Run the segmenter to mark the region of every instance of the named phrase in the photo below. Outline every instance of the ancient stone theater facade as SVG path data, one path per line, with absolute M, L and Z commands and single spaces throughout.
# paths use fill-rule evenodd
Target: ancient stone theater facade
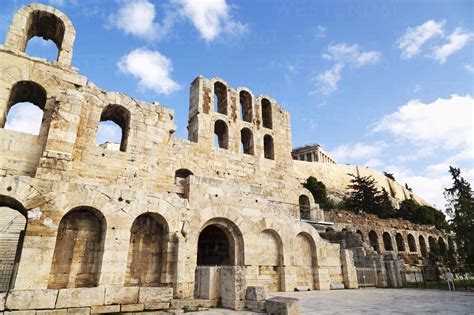
M 104 91 L 89 81 L 71 65 L 75 30 L 70 20 L 58 10 L 37 3 L 20 9 L 14 17 L 4 45 L 0 47 L 0 191 L 0 246 L 1 252 L 0 311 L 38 309 L 59 309 L 85 313 L 129 311 L 178 307 L 194 298 L 232 308 L 243 308 L 246 304 L 245 290 L 249 287 L 263 287 L 268 291 L 292 291 L 296 289 L 325 290 L 337 287 L 356 288 L 358 284 L 352 250 L 322 238 L 317 228 L 326 224 L 324 215 L 302 184 L 310 174 L 324 181 L 332 194 L 343 194 L 349 181 L 348 172 L 374 176 L 380 186 L 392 189 L 394 200 L 418 197 L 376 171 L 347 165 L 316 163 L 292 160 L 290 114 L 278 106 L 274 99 L 265 95 L 256 96 L 248 88 L 233 88 L 222 79 L 197 77 L 190 85 L 188 141 L 174 137 L 174 112 L 158 103 L 145 103 L 120 93 Z M 3 129 L 11 108 L 21 102 L 31 102 L 44 112 L 39 136 Z M 51 40 L 58 46 L 58 61 L 48 61 L 24 54 L 28 40 L 36 35 Z M 121 127 L 121 145 L 95 145 L 99 122 L 109 120 Z M 310 220 L 300 220 L 300 203 L 310 210 Z

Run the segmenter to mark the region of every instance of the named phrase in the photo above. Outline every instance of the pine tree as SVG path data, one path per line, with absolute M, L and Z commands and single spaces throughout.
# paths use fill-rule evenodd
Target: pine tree
M 376 198 L 377 200 L 378 216 L 385 219 L 390 218 L 395 216 L 395 208 L 394 208 L 392 203 L 390 200 L 388 192 L 383 187 L 382 190 L 378 195 Z
M 473 192 L 469 184 L 461 175 L 460 169 L 450 166 L 449 171 L 453 180 L 453 186 L 450 188 L 446 188 L 444 194 L 447 201 L 446 209 L 448 214 L 452 217 L 451 224 L 453 229 L 456 234 L 456 242 L 458 246 L 458 253 L 465 263 L 470 265 L 474 264 L 474 201 Z
M 352 178 L 350 182 L 352 183 L 347 187 L 351 189 L 348 197 L 344 201 L 344 205 L 347 209 L 356 213 L 364 212 L 369 213 L 376 214 L 379 206 L 379 198 L 378 196 L 380 192 L 378 190 L 375 186 L 375 180 L 370 176 L 362 177 L 358 175 L 349 174 Z

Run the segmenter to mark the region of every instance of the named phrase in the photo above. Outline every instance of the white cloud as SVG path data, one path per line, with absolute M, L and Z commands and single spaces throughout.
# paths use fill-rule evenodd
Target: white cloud
M 38 107 L 30 103 L 17 103 L 10 109 L 5 126 L 5 130 L 6 129 L 23 132 L 31 134 L 38 135 L 40 130 L 41 125 L 43 116 L 43 111 Z
M 446 62 L 448 57 L 452 54 L 461 49 L 469 42 L 472 37 L 472 33 L 465 32 L 459 27 L 447 37 L 448 43 L 441 46 L 434 47 L 433 54 L 430 56 L 437 61 L 442 64 Z
M 320 74 L 316 77 L 317 85 L 317 92 L 318 92 L 324 95 L 328 95 L 334 92 L 337 88 L 337 84 L 341 78 L 340 74 L 343 67 L 343 64 L 335 64 L 332 68 Z
M 341 163 L 344 163 L 344 161 L 352 160 L 369 160 L 373 165 L 376 161 L 375 157 L 377 157 L 387 145 L 385 142 L 380 141 L 373 144 L 365 144 L 360 142 L 353 144 L 349 145 L 345 144 L 338 147 L 334 150 L 329 154 Z
M 180 12 L 192 22 L 195 27 L 199 32 L 202 38 L 209 42 L 213 40 L 222 33 L 234 35 L 238 35 L 243 33 L 247 30 L 247 26 L 233 19 L 230 13 L 231 7 L 227 4 L 225 0 L 202 0 L 198 1 L 192 0 L 177 0 L 177 2 L 181 7 Z
M 365 162 L 363 166 L 371 168 L 378 168 L 385 164 L 384 163 L 383 161 L 379 159 L 371 158 Z
M 466 64 L 465 66 L 464 64 L 464 68 L 468 71 L 474 74 L 474 66 L 470 64 Z
M 443 29 L 445 21 L 438 22 L 430 20 L 423 24 L 412 28 L 408 28 L 403 36 L 397 40 L 398 48 L 402 50 L 401 57 L 403 59 L 408 59 L 412 58 L 417 55 L 421 52 L 421 48 L 429 39 L 440 36 L 443 36 Z
M 327 28 L 321 25 L 319 25 L 315 28 L 314 35 L 317 38 L 325 38 L 327 35 Z
M 380 59 L 381 55 L 379 51 L 362 51 L 358 44 L 348 45 L 344 43 L 339 43 L 337 44 L 330 44 L 327 49 L 327 51 L 321 56 L 327 60 L 331 60 L 343 64 L 347 64 L 358 68 L 363 66 L 377 63 Z
M 431 103 L 426 104 L 418 100 L 411 100 L 406 104 L 400 107 L 397 111 L 382 118 L 376 125 L 374 129 L 375 132 L 388 131 L 397 137 L 402 140 L 407 140 L 418 146 L 435 146 L 442 149 L 473 148 L 473 129 L 474 99 L 469 95 L 463 96 L 453 95 L 448 99 L 444 99 L 440 98 Z
M 121 142 L 122 132 L 121 128 L 116 124 L 110 121 L 103 121 L 105 122 L 100 122 L 97 133 L 96 140 L 96 144 L 100 145 L 108 141 L 115 143 L 119 143 Z
M 145 90 L 151 90 L 158 94 L 170 94 L 178 90 L 179 86 L 170 76 L 173 69 L 171 60 L 161 54 L 160 52 L 138 48 L 132 51 L 127 55 L 123 56 L 118 64 L 119 69 L 124 73 L 132 75 L 139 80 L 139 87 Z
M 161 24 L 155 21 L 156 15 L 155 5 L 147 0 L 133 0 L 131 1 L 122 1 L 118 10 L 118 12 L 110 16 L 109 19 L 110 24 L 116 28 L 123 31 L 127 34 L 129 34 L 148 40 L 154 40 L 162 38 L 168 34 L 175 22 L 175 16 L 170 12 L 166 12 L 162 23 Z

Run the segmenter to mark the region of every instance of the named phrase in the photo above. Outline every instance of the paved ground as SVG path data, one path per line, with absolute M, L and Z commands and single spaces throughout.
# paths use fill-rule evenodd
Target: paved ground
M 276 293 L 271 295 L 294 297 L 300 300 L 302 314 L 362 314 L 366 315 L 379 314 L 474 314 L 474 293 L 458 291 L 454 292 L 434 290 L 406 289 L 387 289 L 365 288 L 367 289 L 349 290 Z M 232 315 L 254 315 L 257 313 L 247 312 L 235 312 L 227 310 L 213 309 L 205 312 L 193 313 L 187 314 Z

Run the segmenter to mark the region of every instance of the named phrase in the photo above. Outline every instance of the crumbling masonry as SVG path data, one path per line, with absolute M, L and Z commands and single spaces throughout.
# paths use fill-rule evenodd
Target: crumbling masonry
M 331 195 L 337 197 L 344 193 L 350 178 L 347 174 L 373 175 L 379 185 L 391 191 L 394 203 L 411 197 L 423 203 L 421 199 L 375 170 L 331 163 L 311 163 L 292 159 L 290 117 L 270 96 L 254 96 L 247 88 L 232 88 L 222 79 L 197 77 L 190 86 L 188 141 L 173 137 L 174 128 L 173 111 L 158 104 L 141 102 L 123 94 L 101 90 L 83 76 L 71 65 L 75 30 L 70 20 L 58 10 L 38 3 L 20 9 L 14 17 L 4 46 L 0 47 L 0 282 L 0 311 L 25 310 L 57 309 L 79 313 L 123 312 L 180 307 L 198 302 L 203 305 L 220 305 L 231 308 L 261 307 L 257 300 L 245 295 L 247 288 L 262 287 L 267 291 L 326 290 L 333 288 L 358 288 L 358 282 L 352 249 L 339 242 L 321 238 L 328 221 L 338 221 L 325 215 L 302 184 L 310 174 L 326 184 Z M 424 254 L 429 248 L 426 240 L 431 236 L 441 237 L 440 231 L 417 232 L 414 226 L 393 224 L 388 230 L 381 224 L 373 231 L 360 220 L 360 229 L 353 219 L 353 225 L 337 222 L 332 228 L 358 230 L 366 242 L 358 245 L 357 259 L 375 261 L 381 257 L 377 252 L 391 251 L 402 241 L 402 246 L 394 251 Z M 3 129 L 11 107 L 20 102 L 31 102 L 44 112 L 39 136 Z M 34 35 L 53 40 L 58 49 L 57 61 L 48 61 L 24 54 L 28 42 Z M 97 146 L 95 142 L 99 122 L 108 120 L 115 122 L 122 130 L 121 144 Z M 389 232 L 391 247 L 382 248 L 383 232 Z M 378 286 L 388 286 L 387 278 L 381 271 Z M 366 245 L 376 232 L 375 252 Z M 300 220 L 300 209 L 309 211 L 308 220 Z M 379 271 L 386 267 L 374 264 Z M 420 243 L 422 234 L 426 244 Z

